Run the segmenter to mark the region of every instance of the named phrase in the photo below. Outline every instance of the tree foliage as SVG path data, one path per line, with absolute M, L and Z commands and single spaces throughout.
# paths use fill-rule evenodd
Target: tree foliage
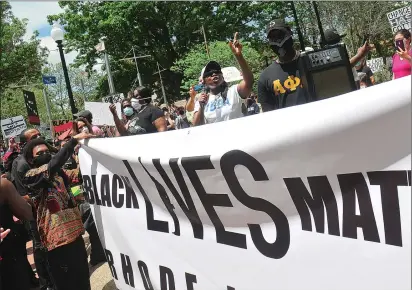
M 46 91 L 51 103 L 52 119 L 64 119 L 71 118 L 71 113 L 64 75 L 61 63 L 50 65 L 44 68 L 43 73 L 45 75 L 56 76 L 56 84 L 51 84 L 46 86 Z M 77 67 L 69 66 L 68 68 L 68 72 L 76 108 L 81 111 L 84 107 L 84 101 L 94 101 L 96 97 L 98 85 L 101 78 L 100 74 L 96 72 L 89 74 L 83 71 L 83 69 Z
M 136 74 L 134 66 L 118 63 L 118 59 L 131 56 L 130 51 L 133 45 L 139 55 L 151 55 L 151 58 L 139 59 L 139 67 L 144 84 L 159 89 L 159 78 L 157 74 L 157 61 L 166 70 L 162 75 L 168 98 L 172 100 L 180 97 L 180 85 L 183 75 L 176 71 L 168 70 L 172 65 L 189 51 L 204 41 L 204 37 L 199 31 L 203 23 L 205 27 L 206 35 L 209 42 L 218 41 L 227 41 L 233 37 L 234 32 L 240 31 L 246 40 L 254 40 L 253 45 L 258 46 L 267 21 L 278 15 L 284 3 L 278 2 L 227 2 L 213 1 L 171 2 L 140 1 L 134 2 L 79 2 L 66 1 L 59 2 L 61 7 L 65 9 L 64 13 L 49 16 L 49 21 L 58 21 L 65 26 L 67 43 L 66 48 L 79 50 L 79 55 L 76 60 L 77 65 L 86 64 L 89 71 L 99 58 L 94 48 L 101 37 L 106 37 L 106 49 L 111 58 L 111 63 L 116 90 L 124 93 L 130 89 Z M 101 85 L 102 94 L 108 94 L 107 85 Z
M 37 32 L 27 41 L 22 39 L 26 32 L 27 19 L 19 19 L 15 17 L 11 11 L 10 3 L 1 1 L 0 4 L 1 16 L 0 37 L 1 41 L 0 60 L 0 91 L 4 90 L 6 86 L 26 83 L 35 82 L 40 79 L 41 67 L 44 62 L 47 51 L 38 47 L 40 40 L 36 40 Z

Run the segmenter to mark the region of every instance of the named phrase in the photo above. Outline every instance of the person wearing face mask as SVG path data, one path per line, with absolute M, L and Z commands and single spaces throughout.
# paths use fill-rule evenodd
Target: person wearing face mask
M 77 132 L 83 132 L 95 134 L 97 131 L 93 130 L 93 128 L 92 126 L 86 118 L 80 117 L 74 121 L 75 125 L 77 125 L 77 130 L 74 131 Z M 97 136 L 100 136 L 100 132 L 98 132 Z
M 270 65 L 261 73 L 258 83 L 258 100 L 262 107 L 263 112 L 274 110 L 307 103 L 308 99 L 301 82 L 301 76 L 298 67 L 298 60 L 300 56 L 300 52 L 295 49 L 291 29 L 283 20 L 277 19 L 269 23 L 267 27 L 266 34 L 270 46 L 279 59 Z
M 229 87 L 225 81 L 222 72 L 221 67 L 217 62 L 213 61 L 208 62 L 206 66 L 202 69 L 201 75 L 203 79 L 204 90 L 195 104 L 193 119 L 193 125 L 196 126 L 224 121 L 242 117 L 242 99 L 246 99 L 250 95 L 253 85 L 254 80 L 253 75 L 242 53 L 242 46 L 238 39 L 238 34 L 236 31 L 233 41 L 228 42 L 233 54 L 237 60 L 242 72 L 243 79 L 240 83 Z
M 45 253 L 42 246 L 39 235 L 36 221 L 33 220 L 29 222 L 25 222 L 25 230 L 29 232 L 33 243 L 34 262 L 36 266 L 36 270 L 39 277 L 38 281 L 28 261 L 26 266 L 31 273 L 32 281 L 31 286 L 36 287 L 40 285 L 40 289 L 52 289 L 53 285 L 45 259 Z M 13 162 L 10 177 L 11 180 L 19 194 L 26 199 L 28 199 L 28 192 L 23 182 L 24 177 L 27 171 L 30 170 L 30 166 L 22 153 Z M 44 141 L 38 129 L 30 128 L 23 131 L 20 135 L 20 140 L 23 150 L 28 142 L 32 140 L 40 139 Z M 50 145 L 50 150 L 54 153 L 58 151 Z M 24 243 L 22 251 L 27 251 Z
M 122 123 L 117 114 L 116 108 L 114 104 L 110 105 L 110 110 L 113 116 L 116 127 L 120 136 L 125 136 L 150 133 L 167 131 L 167 126 L 163 111 L 151 104 L 151 90 L 142 86 L 134 89 L 134 97 L 131 99 L 123 99 L 121 105 L 122 111 L 126 119 L 126 124 Z
M 86 119 L 89 124 L 90 124 L 92 131 L 89 132 L 93 134 L 96 136 L 100 136 L 100 137 L 104 136 L 104 132 L 97 126 L 93 125 L 93 117 L 92 113 L 88 110 L 83 110 L 76 114 L 73 115 L 78 118 L 82 118 Z
M 51 156 L 51 146 L 40 138 L 29 141 L 25 147 L 23 154 L 31 168 L 25 175 L 23 182 L 30 196 L 30 202 L 34 210 L 39 234 L 42 245 L 47 253 L 47 260 L 52 279 L 57 290 L 90 290 L 89 271 L 85 246 L 82 236 L 84 229 L 80 213 L 73 196 L 69 191 L 70 187 L 68 180 L 62 169 L 67 160 L 73 153 L 78 141 L 95 136 L 88 133 L 83 132 L 76 135 L 61 148 L 55 155 Z

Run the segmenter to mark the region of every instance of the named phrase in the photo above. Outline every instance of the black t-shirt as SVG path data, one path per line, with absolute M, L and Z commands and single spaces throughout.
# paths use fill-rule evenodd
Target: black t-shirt
M 158 132 L 156 128 L 152 123 L 159 118 L 164 116 L 163 111 L 158 108 L 151 105 L 148 105 L 145 107 L 132 117 L 128 125 L 127 131 L 128 131 L 130 135 L 133 135 Z
M 370 79 L 373 75 L 373 73 L 370 68 L 366 65 L 364 67 L 356 71 L 359 73 L 363 72 L 364 73 L 365 73 L 367 77 L 366 80 L 368 86 L 369 86 L 373 85 L 371 79 Z
M 308 98 L 301 81 L 300 73 L 298 67 L 298 59 L 293 62 L 282 64 L 275 62 L 265 69 L 260 76 L 258 83 L 258 102 L 262 105 L 262 109 L 264 112 L 283 108 L 308 103 Z

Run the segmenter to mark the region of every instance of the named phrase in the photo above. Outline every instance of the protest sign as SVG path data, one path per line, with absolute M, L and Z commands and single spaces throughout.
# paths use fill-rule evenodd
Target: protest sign
M 375 73 L 379 71 L 384 68 L 384 64 L 383 57 L 379 57 L 381 58 L 376 58 L 368 60 L 366 61 L 367 65 L 371 70 L 374 74 Z
M 393 34 L 394 33 L 401 29 L 406 29 L 411 30 L 411 6 L 405 6 L 407 7 L 400 8 L 391 12 L 387 13 L 387 17 L 390 23 Z
M 146 135 L 88 140 L 81 148 L 79 156 L 85 194 L 91 205 L 93 214 L 117 289 L 192 289 L 201 290 L 218 289 L 233 290 L 312 289 L 316 290 L 355 289 L 368 290 L 411 289 L 411 76 L 399 79 L 329 99 L 230 121 L 186 129 Z M 274 130 L 261 124 L 283 124 Z M 254 132 L 254 138 L 245 138 L 244 132 Z
M 226 68 L 222 68 L 222 73 L 224 78 L 226 82 L 230 83 L 231 82 L 238 81 L 243 79 L 243 77 L 240 71 L 235 67 L 224 67 Z
M 110 111 L 109 107 L 112 103 L 90 102 L 85 102 L 85 110 L 88 110 L 92 113 L 93 117 L 93 125 L 104 125 L 115 126 L 112 113 Z M 115 103 L 117 111 L 119 118 L 121 118 L 121 107 L 120 103 Z
M 15 117 L 9 118 L 1 120 L 1 127 L 2 133 L 4 138 L 8 138 L 17 136 L 27 128 L 27 126 L 23 116 L 17 116 Z
M 121 94 L 115 94 L 107 96 L 103 98 L 102 97 L 102 102 L 107 103 L 120 103 L 124 98 L 124 97 L 123 93 L 119 93 Z

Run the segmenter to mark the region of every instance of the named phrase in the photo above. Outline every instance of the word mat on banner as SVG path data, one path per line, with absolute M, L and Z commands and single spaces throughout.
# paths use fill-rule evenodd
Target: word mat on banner
M 17 117 L 13 117 L 1 120 L 1 127 L 2 133 L 4 138 L 8 138 L 17 136 L 27 128 L 27 126 L 23 116 L 15 116 Z
M 114 138 L 90 139 L 82 145 L 79 154 L 85 196 L 89 202 L 116 287 L 123 290 L 135 289 L 250 290 L 296 289 L 331 290 L 361 289 L 366 290 L 411 289 L 411 96 L 409 76 L 325 100 L 214 124 L 161 133 Z M 264 124 L 284 124 L 269 134 Z M 244 138 L 243 132 L 252 132 L 256 138 Z

